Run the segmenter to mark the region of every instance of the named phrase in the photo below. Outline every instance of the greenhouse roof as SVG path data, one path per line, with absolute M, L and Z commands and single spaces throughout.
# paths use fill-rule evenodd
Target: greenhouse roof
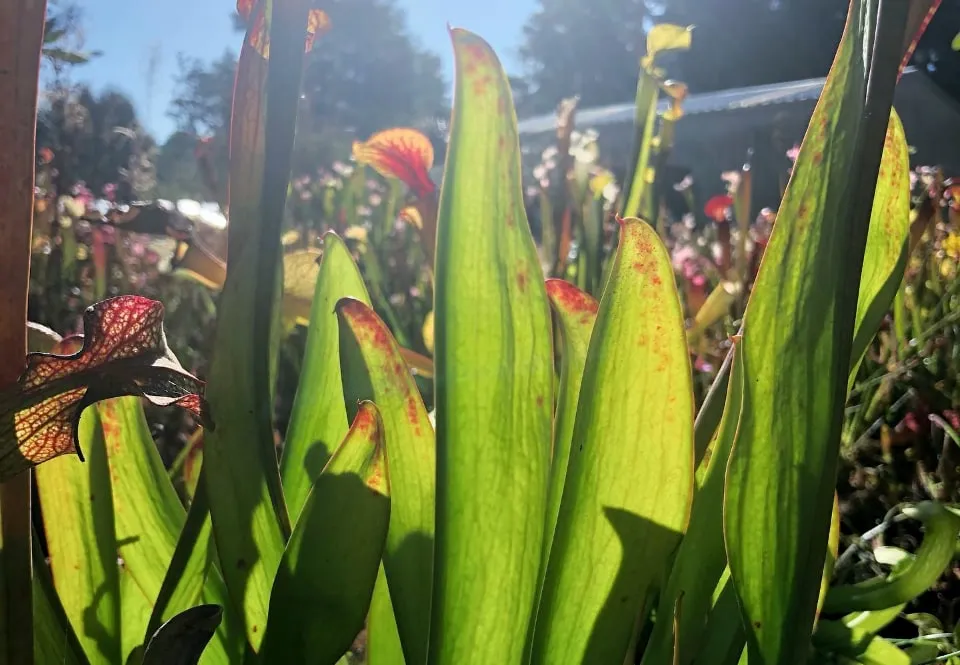
M 825 77 L 797 81 L 739 88 L 689 95 L 683 104 L 684 116 L 721 111 L 730 111 L 804 101 L 812 101 L 818 98 L 825 83 Z M 576 114 L 576 122 L 579 127 L 596 127 L 633 122 L 635 103 L 631 102 L 580 110 Z M 519 134 L 536 134 L 555 131 L 557 117 L 552 113 L 526 119 L 518 123 Z M 660 102 L 660 111 L 667 111 L 671 100 L 665 99 Z M 905 69 L 904 77 L 914 76 L 917 70 L 912 67 Z

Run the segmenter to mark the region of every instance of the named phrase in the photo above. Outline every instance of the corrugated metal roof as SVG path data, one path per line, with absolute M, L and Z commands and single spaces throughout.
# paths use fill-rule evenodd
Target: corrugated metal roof
M 798 81 L 739 88 L 708 93 L 692 94 L 684 101 L 683 108 L 686 116 L 719 111 L 727 111 L 803 101 L 812 101 L 818 98 L 825 83 L 825 77 Z M 576 126 L 585 128 L 633 122 L 635 103 L 631 102 L 577 111 Z M 556 114 L 547 114 L 520 121 L 517 126 L 520 134 L 535 134 L 554 131 L 556 126 Z M 670 100 L 661 100 L 659 111 L 666 111 Z M 904 71 L 904 78 L 917 70 L 911 66 Z

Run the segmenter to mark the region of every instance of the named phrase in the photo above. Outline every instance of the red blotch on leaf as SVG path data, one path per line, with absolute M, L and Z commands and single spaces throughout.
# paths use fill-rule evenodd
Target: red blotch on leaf
M 521 292 L 525 294 L 528 281 L 528 276 L 525 270 L 522 269 L 517 272 L 516 278 L 518 287 Z
M 357 412 L 352 426 L 353 430 L 362 431 L 368 430 L 375 426 L 375 414 L 370 408 L 360 408 Z
M 360 301 L 352 298 L 342 298 L 336 305 L 337 312 L 343 316 L 356 337 L 360 340 L 368 341 L 381 351 L 390 350 L 390 340 L 386 329 L 373 310 Z
M 546 290 L 551 301 L 556 309 L 581 314 L 596 315 L 599 305 L 593 297 L 566 281 L 559 279 L 547 279 L 546 284 Z
M 406 413 L 408 421 L 414 428 L 414 432 L 416 436 L 421 436 L 420 417 L 418 401 L 414 395 L 409 395 L 406 399 Z

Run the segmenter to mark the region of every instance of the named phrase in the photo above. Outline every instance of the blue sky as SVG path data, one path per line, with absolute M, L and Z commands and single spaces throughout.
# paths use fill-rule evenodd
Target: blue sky
M 237 49 L 240 36 L 233 32 L 230 15 L 236 1 L 226 0 L 86 0 L 83 5 L 86 48 L 104 52 L 101 57 L 75 70 L 75 80 L 92 84 L 95 89 L 110 87 L 120 89 L 135 101 L 143 123 L 161 140 L 174 127 L 165 112 L 174 89 L 178 53 L 209 60 L 218 56 L 227 48 Z M 517 65 L 516 51 L 519 45 L 523 24 L 534 8 L 535 0 L 397 0 L 406 12 L 410 31 L 424 46 L 443 56 L 449 82 L 452 75 L 446 23 L 469 29 L 485 37 L 498 52 L 508 70 L 515 70 Z M 147 74 L 151 57 L 157 65 L 151 85 Z

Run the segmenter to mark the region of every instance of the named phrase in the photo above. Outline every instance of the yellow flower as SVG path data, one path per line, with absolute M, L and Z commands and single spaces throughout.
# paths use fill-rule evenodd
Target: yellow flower
M 945 253 L 950 257 L 954 259 L 960 259 L 960 235 L 955 233 L 951 233 L 943 240 L 942 247 Z
M 367 238 L 367 230 L 365 227 L 357 225 L 352 225 L 347 228 L 344 233 L 345 238 L 359 242 L 366 242 Z

